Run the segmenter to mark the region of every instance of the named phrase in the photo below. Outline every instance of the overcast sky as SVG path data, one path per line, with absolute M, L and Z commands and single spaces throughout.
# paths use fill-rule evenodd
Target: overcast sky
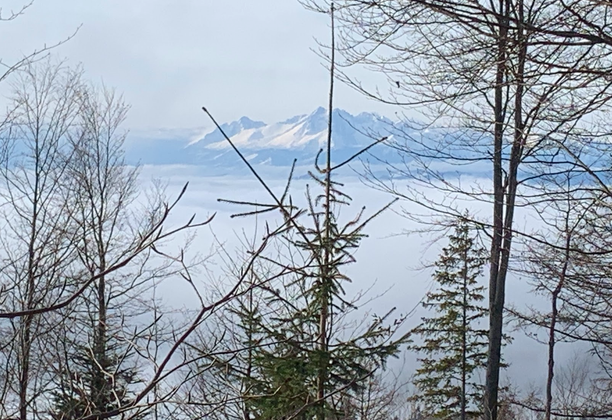
M 0 57 L 6 64 L 42 46 L 63 40 L 80 28 L 74 37 L 53 52 L 73 64 L 83 63 L 88 79 L 117 88 L 132 106 L 128 122 L 129 128 L 189 128 L 210 125 L 199 107 L 206 105 L 221 122 L 234 120 L 244 115 L 268 122 L 275 122 L 297 114 L 308 113 L 326 104 L 329 78 L 320 58 L 310 49 L 317 48 L 316 38 L 326 43 L 329 38 L 328 17 L 307 11 L 295 0 L 36 0 L 24 15 L 13 21 L 0 23 L 0 36 L 3 41 Z M 415 276 L 406 258 L 412 256 L 416 266 L 422 244 L 402 237 L 386 238 L 379 234 L 369 241 L 374 245 L 360 254 L 365 260 L 359 272 L 365 284 L 378 279 L 381 290 L 394 287 L 381 301 L 387 306 L 413 307 L 429 284 L 428 275 Z M 335 104 L 353 113 L 364 111 L 390 112 L 384 107 L 339 84 Z M 514 345 L 512 360 L 523 360 L 517 370 L 540 378 L 544 371 L 533 368 L 542 364 L 540 349 L 527 345 Z M 404 223 L 391 214 L 380 220 L 392 233 Z M 24 0 L 3 1 L 3 14 L 22 5 Z M 202 197 L 210 188 L 210 180 L 200 180 L 202 184 L 192 197 Z M 222 226 L 230 217 L 221 213 L 214 224 L 223 232 L 231 228 Z M 194 208 L 209 208 L 215 201 L 211 199 L 205 203 L 194 203 Z M 384 257 L 397 264 L 392 266 L 377 263 Z M 160 176 L 160 168 L 149 168 L 154 176 Z M 361 71 L 358 75 L 361 79 L 373 76 Z
M 316 39 L 326 42 L 329 38 L 328 17 L 305 10 L 297 0 L 225 0 L 221 1 L 205 0 L 36 0 L 25 14 L 16 20 L 0 23 L 0 36 L 4 41 L 0 57 L 7 62 L 44 45 L 54 43 L 67 37 L 80 27 L 76 36 L 54 52 L 58 57 L 66 58 L 73 64 L 82 63 L 89 79 L 105 82 L 123 92 L 127 101 L 133 105 L 128 124 L 131 128 L 162 127 L 194 127 L 208 124 L 199 108 L 204 104 L 222 121 L 234 120 L 244 115 L 269 122 L 278 121 L 297 114 L 308 113 L 327 102 L 328 76 L 322 60 L 311 50 L 317 48 Z M 339 86 L 336 104 L 350 112 L 373 111 L 384 112 L 380 105 L 368 100 L 346 87 Z M 22 5 L 25 0 L 3 1 L 3 14 Z

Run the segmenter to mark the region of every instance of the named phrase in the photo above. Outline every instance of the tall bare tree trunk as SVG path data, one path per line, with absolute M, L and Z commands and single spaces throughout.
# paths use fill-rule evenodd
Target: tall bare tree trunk
M 462 346 L 461 365 L 462 363 L 461 372 L 461 420 L 466 420 L 466 399 L 467 353 L 467 339 L 468 321 L 467 317 L 468 295 L 468 249 L 466 247 L 463 253 L 463 284 L 462 307 Z
M 569 264 L 573 230 L 570 226 L 570 217 L 572 210 L 572 202 L 571 197 L 568 197 L 567 207 L 567 211 L 565 215 L 565 246 L 563 263 L 557 284 L 551 295 L 551 319 L 549 327 L 548 354 L 548 367 L 546 384 L 545 409 L 544 416 L 546 420 L 551 420 L 552 414 L 552 402 L 553 398 L 552 393 L 554 374 L 556 336 L 555 334 L 558 317 L 558 298 L 565 284 Z
M 485 420 L 493 420 L 497 419 L 497 407 L 503 333 L 503 316 L 505 300 L 505 286 L 509 265 L 510 252 L 512 244 L 514 215 L 518 184 L 518 169 L 522 158 L 525 142 L 523 114 L 524 78 L 527 49 L 527 43 L 522 25 L 524 19 L 523 0 L 517 0 L 515 7 L 517 14 L 516 42 L 518 46 L 517 62 L 512 81 L 515 88 L 514 107 L 514 133 L 507 176 L 506 185 L 500 185 L 501 153 L 503 127 L 498 129 L 499 121 L 504 119 L 503 109 L 497 107 L 503 102 L 498 100 L 498 95 L 503 94 L 503 73 L 508 71 L 506 63 L 509 59 L 507 51 L 508 45 L 508 34 L 506 28 L 509 22 L 510 0 L 504 0 L 503 12 L 499 24 L 500 31 L 498 73 L 497 78 L 495 111 L 496 117 L 494 178 L 495 186 L 494 227 L 490 287 L 490 318 L 489 347 L 485 389 L 486 404 L 485 409 Z M 501 230 L 498 224 L 503 220 Z M 499 235 L 502 234 L 501 247 Z
M 28 396 L 28 388 L 30 377 L 31 340 L 33 316 L 29 315 L 24 317 L 21 321 L 22 325 L 22 329 L 20 339 L 20 349 L 21 363 L 19 375 L 19 420 L 27 420 Z M 38 171 L 38 162 L 36 162 L 32 209 L 31 230 L 28 248 L 27 284 L 26 293 L 26 299 L 24 309 L 29 309 L 33 308 L 36 282 L 35 279 L 35 246 L 37 231 L 38 203 L 39 183 L 37 175 Z M 38 150 L 35 151 L 36 160 L 38 161 Z
M 497 406 L 501 344 L 502 317 L 503 313 L 503 290 L 500 284 L 500 257 L 502 249 L 504 202 L 505 187 L 503 182 L 502 148 L 505 118 L 504 97 L 504 90 L 506 82 L 507 50 L 507 33 L 508 13 L 507 0 L 499 0 L 498 36 L 497 45 L 497 64 L 494 94 L 494 115 L 495 119 L 494 134 L 493 177 L 494 198 L 493 215 L 493 235 L 491 249 L 491 254 L 489 288 L 489 344 L 485 388 L 484 420 L 495 420 L 497 415 Z

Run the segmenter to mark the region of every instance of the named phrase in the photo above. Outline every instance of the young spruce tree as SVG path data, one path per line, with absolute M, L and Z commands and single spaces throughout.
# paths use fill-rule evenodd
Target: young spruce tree
M 478 279 L 486 262 L 486 250 L 476 243 L 465 220 L 459 218 L 454 227 L 454 231 L 449 237 L 449 243 L 435 264 L 434 281 L 437 287 L 426 295 L 423 306 L 435 312 L 435 316 L 422 318 L 422 323 L 412 330 L 412 334 L 422 336 L 423 341 L 410 347 L 421 354 L 419 361 L 421 366 L 416 372 L 414 383 L 418 391 L 413 399 L 423 404 L 426 411 L 437 418 L 459 418 L 463 420 L 476 413 L 481 405 L 482 388 L 474 378 L 476 372 L 486 366 L 487 330 L 479 328 L 479 323 L 484 323 L 487 311 L 481 303 L 484 299 L 484 287 L 478 285 Z
M 226 372 L 231 372 L 235 382 L 248 382 L 243 397 L 249 419 L 266 420 L 294 419 L 299 420 L 345 420 L 351 404 L 346 403 L 356 396 L 374 373 L 385 367 L 386 361 L 397 354 L 407 338 L 396 334 L 404 318 L 389 322 L 391 312 L 355 326 L 348 321 L 349 315 L 357 309 L 356 302 L 347 296 L 344 288 L 350 280 L 344 270 L 347 265 L 355 262 L 354 253 L 365 235 L 364 228 L 380 211 L 367 218 L 362 217 L 363 209 L 351 220 L 341 220 L 340 210 L 347 207 L 351 200 L 336 179 L 337 173 L 357 155 L 337 164 L 332 159 L 332 135 L 334 63 L 332 55 L 330 74 L 331 78 L 327 139 L 316 160 L 315 169 L 310 175 L 314 188 L 307 185 L 305 203 L 302 207 L 290 196 L 289 181 L 282 196 L 275 194 L 207 111 L 216 126 L 264 188 L 271 200 L 267 204 L 225 200 L 248 207 L 241 215 L 254 215 L 277 210 L 282 217 L 276 226 L 267 223 L 267 239 L 276 246 L 270 255 L 260 251 L 250 252 L 274 267 L 275 274 L 265 276 L 256 289 L 262 306 L 245 308 L 235 313 L 236 323 L 243 329 L 241 346 L 248 352 L 248 369 L 237 369 L 231 362 L 219 363 Z M 317 165 L 321 156 L 325 157 L 324 166 Z M 332 13 L 332 52 L 334 26 Z

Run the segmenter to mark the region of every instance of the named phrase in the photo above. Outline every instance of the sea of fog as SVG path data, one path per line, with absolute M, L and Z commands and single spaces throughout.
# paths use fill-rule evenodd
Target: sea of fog
M 405 326 L 406 330 L 414 327 L 427 312 L 420 306 L 421 298 L 433 287 L 431 263 L 435 261 L 445 243 L 438 233 L 409 233 L 423 227 L 404 216 L 408 214 L 423 214 L 425 209 L 415 203 L 400 201 L 371 221 L 364 231 L 368 235 L 355 253 L 356 263 L 347 267 L 345 271 L 353 281 L 346 288 L 348 297 L 364 293 L 363 305 L 358 313 L 362 317 L 385 313 L 395 307 L 397 314 L 410 314 Z M 253 177 L 246 175 L 216 177 L 203 174 L 200 168 L 189 166 L 143 166 L 140 175 L 141 185 L 144 191 L 156 182 L 166 185 L 166 194 L 170 199 L 177 196 L 187 182 L 188 187 L 170 219 L 170 226 L 176 226 L 187 221 L 194 213 L 197 220 L 205 220 L 214 214 L 214 220 L 208 225 L 199 229 L 189 248 L 188 255 L 198 254 L 206 259 L 205 268 L 195 276 L 198 286 L 204 291 L 212 284 L 218 289 L 223 272 L 232 258 L 239 258 L 244 241 L 260 240 L 264 222 L 274 223 L 281 216 L 273 213 L 260 218 L 250 217 L 236 218 L 231 216 L 244 210 L 241 206 L 218 201 L 224 199 L 267 203 L 271 200 L 262 185 Z M 515 384 L 524 391 L 532 388 L 541 392 L 545 383 L 547 364 L 547 347 L 520 331 L 508 330 L 514 339 L 504 350 L 504 357 L 509 366 L 505 371 L 502 382 Z M 394 199 L 390 195 L 366 185 L 355 175 L 349 172 L 338 180 L 344 184 L 343 191 L 352 197 L 352 206 L 342 208 L 341 218 L 353 218 L 365 205 L 365 218 Z M 536 295 L 526 280 L 512 274 L 507 281 L 507 304 L 520 309 L 530 306 L 544 310 L 548 307 L 545 299 Z M 198 301 L 190 285 L 179 279 L 173 279 L 160 285 L 159 293 L 170 307 L 196 307 Z M 557 347 L 557 366 L 562 367 L 578 355 L 584 356 L 589 349 L 583 345 L 560 342 Z M 287 169 L 277 168 L 263 173 L 265 181 L 275 194 L 281 196 L 286 184 Z M 399 360 L 389 364 L 401 377 L 409 378 L 416 366 L 415 354 L 405 352 Z M 307 184 L 315 191 L 315 183 L 300 173 L 290 186 L 295 203 L 303 203 Z M 472 213 L 486 216 L 490 210 L 484 204 L 465 202 L 465 206 Z M 517 225 L 533 223 L 529 215 L 518 212 Z M 439 193 L 435 191 L 424 191 L 429 198 Z M 486 184 L 488 180 L 474 179 L 470 182 Z M 184 238 L 180 238 L 168 247 L 178 246 Z M 539 338 L 545 339 L 545 331 L 538 331 Z

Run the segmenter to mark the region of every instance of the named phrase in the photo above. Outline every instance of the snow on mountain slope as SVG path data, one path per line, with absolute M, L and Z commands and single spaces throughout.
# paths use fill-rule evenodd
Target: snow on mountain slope
M 388 176 L 388 171 L 383 162 L 404 166 L 414 163 L 413 156 L 420 156 L 420 163 L 409 167 L 412 173 L 418 173 L 421 163 L 450 176 L 486 174 L 490 169 L 490 163 L 484 158 L 491 149 L 492 137 L 468 129 L 420 127 L 416 124 L 397 123 L 373 113 L 361 113 L 356 116 L 339 109 L 334 109 L 332 131 L 332 163 L 344 162 L 381 137 L 397 138 L 401 147 L 409 148 L 411 155 L 384 144 L 377 145 L 359 157 L 367 161 L 380 170 L 380 176 Z M 269 124 L 243 117 L 236 121 L 223 124 L 222 128 L 251 164 L 273 172 L 282 172 L 296 160 L 303 173 L 313 168 L 319 150 L 323 148 L 327 137 L 328 117 L 325 108 L 319 108 L 308 115 L 298 115 L 281 122 Z M 246 173 L 247 167 L 218 130 L 197 128 L 193 129 L 160 129 L 131 132 L 124 146 L 128 162 L 146 165 L 188 165 L 204 174 L 219 176 Z M 601 166 L 599 148 L 594 147 L 592 155 L 583 150 L 583 160 L 595 167 Z M 557 162 L 572 161 L 561 153 L 553 157 Z M 541 149 L 542 161 L 552 159 L 546 149 Z M 324 156 L 319 156 L 319 164 L 323 164 Z M 506 158 L 509 149 L 505 148 L 503 152 Z M 528 173 L 531 169 L 526 165 L 525 169 Z
M 328 116 L 325 108 L 319 108 L 307 115 L 298 115 L 281 122 L 269 124 L 243 117 L 236 121 L 222 124 L 221 128 L 244 154 L 246 158 L 251 164 L 264 166 L 269 168 L 290 166 L 296 158 L 299 166 L 311 168 L 319 151 L 325 144 L 327 138 Z M 155 130 L 133 133 L 128 138 L 125 148 L 129 162 L 149 165 L 195 165 L 203 172 L 219 175 L 236 173 L 245 167 L 219 130 Z M 380 137 L 389 135 L 393 130 L 393 121 L 372 113 L 362 113 L 354 116 L 340 109 L 334 109 L 333 114 L 332 145 L 333 149 L 332 158 L 334 162 L 342 162 Z M 396 153 L 390 148 L 380 145 L 368 151 L 382 158 L 392 158 Z
M 239 148 L 247 150 L 276 149 L 284 149 L 297 150 L 307 148 L 321 148 L 327 139 L 327 111 L 323 108 L 319 108 L 309 115 L 299 115 L 282 122 L 267 124 L 260 122 L 254 122 L 245 117 L 236 122 L 221 125 L 223 130 Z M 381 131 L 388 132 L 391 128 L 392 121 L 374 114 L 364 113 L 354 116 L 342 110 L 337 109 L 333 110 L 333 134 L 332 142 L 335 147 L 358 147 L 366 145 Z M 223 150 L 230 147 L 218 130 L 214 130 L 188 146 L 203 149 Z
M 228 136 L 232 137 L 240 135 L 244 135 L 244 133 L 250 133 L 267 125 L 260 121 L 254 121 L 245 116 L 237 121 L 226 123 L 221 126 L 223 130 Z M 209 133 L 202 137 L 195 138 L 190 141 L 189 146 L 194 145 L 203 140 L 214 143 L 215 142 L 220 142 L 224 141 L 224 138 L 218 130 Z

